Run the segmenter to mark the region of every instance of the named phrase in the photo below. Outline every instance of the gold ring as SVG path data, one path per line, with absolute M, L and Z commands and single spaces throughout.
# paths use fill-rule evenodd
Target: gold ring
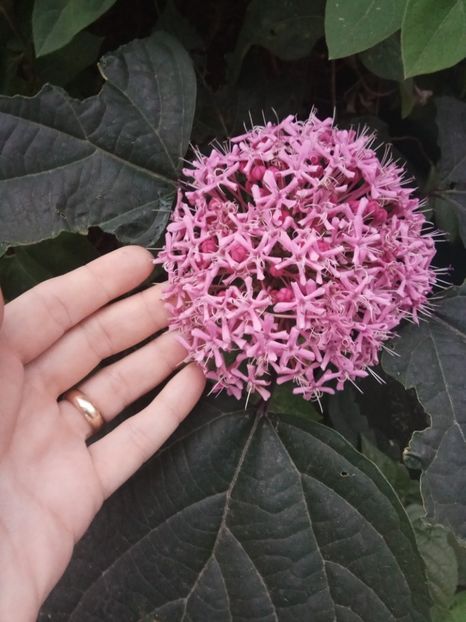
M 71 389 L 64 394 L 63 398 L 75 406 L 82 414 L 91 427 L 94 432 L 97 432 L 105 423 L 104 419 L 101 413 L 88 398 L 86 395 L 77 389 Z

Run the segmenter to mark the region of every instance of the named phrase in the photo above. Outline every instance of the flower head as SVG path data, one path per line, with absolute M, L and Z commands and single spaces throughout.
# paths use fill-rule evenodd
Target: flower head
M 436 279 L 430 264 L 436 249 L 431 235 L 423 233 L 425 221 L 412 190 L 403 184 L 403 168 L 392 162 L 380 162 L 371 146 L 371 136 L 335 128 L 332 119 L 319 120 L 313 113 L 303 123 L 290 116 L 276 125 L 269 123 L 232 139 L 223 150 L 214 147 L 208 156 L 200 155 L 184 173 L 190 181 L 187 188 L 179 191 L 177 204 L 167 231 L 165 247 L 159 257 L 168 274 L 167 303 L 171 318 L 169 327 L 180 332 L 191 360 L 197 361 L 214 382 L 214 391 L 225 390 L 239 398 L 245 388 L 266 398 L 272 375 L 278 383 L 294 381 L 294 392 L 308 399 L 341 389 L 346 381 L 367 376 L 367 368 L 377 363 L 380 347 L 403 318 L 410 317 L 416 322 Z

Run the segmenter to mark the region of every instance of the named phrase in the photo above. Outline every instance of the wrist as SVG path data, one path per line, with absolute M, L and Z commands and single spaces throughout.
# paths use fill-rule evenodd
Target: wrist
M 0 622 L 36 622 L 40 607 L 63 573 L 70 560 L 74 544 L 71 534 L 63 534 L 53 517 L 47 517 L 43 520 L 33 519 L 34 513 L 30 507 L 13 508 L 13 503 L 10 508 L 10 522 L 0 522 Z M 15 498 L 12 492 L 4 488 L 5 498 Z

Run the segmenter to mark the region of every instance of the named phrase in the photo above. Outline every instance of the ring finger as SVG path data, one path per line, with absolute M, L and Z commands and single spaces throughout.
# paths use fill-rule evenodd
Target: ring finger
M 105 422 L 109 422 L 126 407 L 158 385 L 169 376 L 182 363 L 186 356 L 186 351 L 177 339 L 175 334 L 166 332 L 145 346 L 97 372 L 79 385 L 78 389 L 86 396 L 102 415 Z M 61 400 L 60 405 L 64 416 L 75 429 L 87 439 L 94 432 L 84 416 L 77 416 L 76 407 L 66 400 Z

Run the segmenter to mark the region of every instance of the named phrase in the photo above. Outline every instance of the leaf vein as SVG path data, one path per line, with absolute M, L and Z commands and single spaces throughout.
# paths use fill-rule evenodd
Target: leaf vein
M 207 568 L 211 560 L 215 555 L 216 549 L 220 540 L 220 537 L 226 526 L 226 521 L 232 492 L 239 476 L 240 471 L 245 459 L 255 432 L 257 428 L 259 419 L 256 417 L 252 426 L 249 434 L 239 458 L 238 463 L 234 472 L 229 486 L 226 491 L 224 508 L 216 538 L 213 545 L 211 554 L 207 559 L 204 565 L 193 584 L 191 589 L 185 598 L 185 607 L 180 622 L 184 622 L 187 611 L 188 602 L 191 596 L 194 592 Z

